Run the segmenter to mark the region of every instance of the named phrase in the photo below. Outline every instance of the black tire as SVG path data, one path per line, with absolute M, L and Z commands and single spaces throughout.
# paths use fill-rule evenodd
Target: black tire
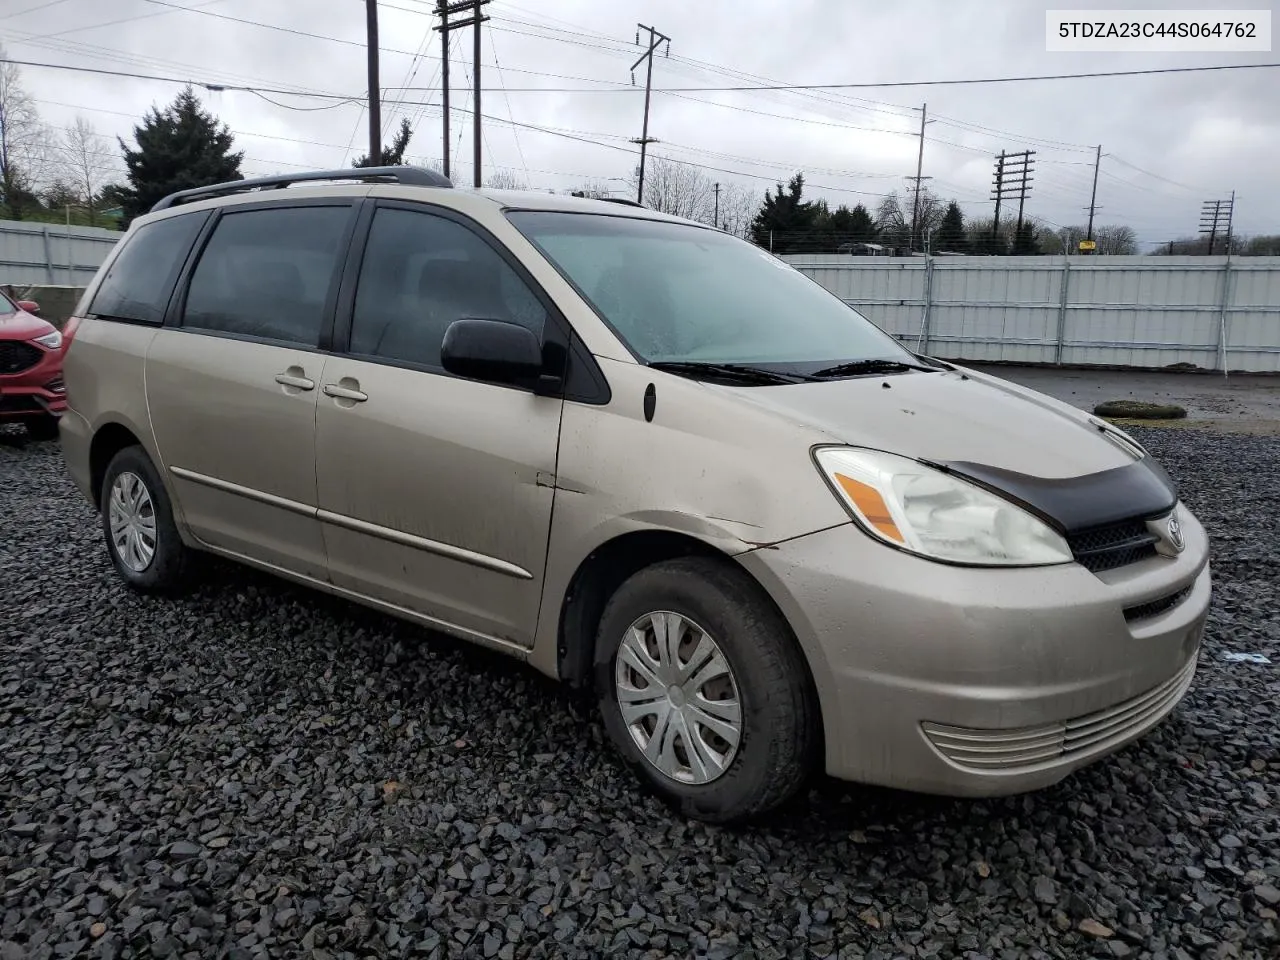
M 820 739 L 817 700 L 807 665 L 787 623 L 757 585 L 744 573 L 726 562 L 703 558 L 681 558 L 645 568 L 626 581 L 609 600 L 601 620 L 595 650 L 595 679 L 598 703 L 607 732 L 624 758 L 648 786 L 686 817 L 717 823 L 748 820 L 784 804 L 804 786 L 815 766 Z M 656 611 L 672 611 L 700 626 L 720 648 L 734 675 L 742 714 L 742 732 L 735 753 L 726 770 L 707 784 L 684 783 L 666 776 L 646 759 L 623 720 L 615 683 L 616 658 L 625 633 L 640 617 Z
M 50 415 L 44 415 L 26 420 L 25 425 L 29 437 L 32 441 L 41 442 L 50 441 L 59 439 L 59 423 L 58 418 Z
M 134 445 L 120 450 L 109 463 L 105 473 L 100 498 L 101 523 L 110 559 L 119 576 L 131 587 L 141 592 L 154 593 L 176 592 L 188 585 L 188 573 L 193 563 L 194 552 L 183 543 L 173 519 L 171 503 L 166 490 L 152 462 L 141 446 Z M 139 478 L 150 499 L 155 523 L 155 547 L 149 563 L 141 570 L 135 570 L 121 557 L 112 539 L 109 502 L 116 479 L 123 473 L 130 473 Z

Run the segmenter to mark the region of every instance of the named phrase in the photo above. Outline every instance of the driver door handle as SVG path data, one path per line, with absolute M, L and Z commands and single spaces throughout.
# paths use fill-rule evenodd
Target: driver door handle
M 368 395 L 360 390 L 350 388 L 335 384 L 325 384 L 322 391 L 327 395 L 336 398 L 349 400 L 355 402 L 363 402 L 368 399 Z
M 286 373 L 280 373 L 275 376 L 274 381 L 282 385 L 308 391 L 314 389 L 315 385 L 314 381 L 302 376 L 296 376 Z

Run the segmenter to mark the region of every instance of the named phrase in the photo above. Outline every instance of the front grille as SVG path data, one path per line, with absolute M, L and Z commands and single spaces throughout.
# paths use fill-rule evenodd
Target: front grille
M 1097 572 L 1115 569 L 1156 555 L 1156 544 L 1159 538 L 1149 530 L 1144 519 L 1133 519 L 1069 535 L 1067 539 L 1075 560 L 1091 571 Z
M 952 727 L 925 722 L 921 726 L 933 746 L 947 759 L 959 766 L 977 772 L 1009 772 L 1057 761 L 1069 761 L 1106 750 L 1152 726 L 1173 708 L 1190 686 L 1195 674 L 1197 659 L 1193 656 L 1175 676 L 1147 692 L 1115 706 L 1063 722 L 1028 728 L 989 730 Z
M 1188 586 L 1170 595 L 1138 605 L 1126 608 L 1123 612 L 1126 620 L 1132 622 L 1157 616 L 1170 610 L 1187 597 L 1192 588 Z
M 43 352 L 38 348 L 30 344 L 22 342 L 0 340 L 0 375 L 8 375 L 20 373 L 36 365 L 43 358 Z
M 40 405 L 38 401 L 29 395 L 23 394 L 16 395 L 0 395 L 0 413 L 10 414 L 34 412 L 44 412 L 45 408 Z

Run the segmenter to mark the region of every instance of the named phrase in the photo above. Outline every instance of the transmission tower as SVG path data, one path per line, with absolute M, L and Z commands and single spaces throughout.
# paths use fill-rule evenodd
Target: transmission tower
M 1221 232 L 1226 235 L 1228 253 L 1230 250 L 1234 200 L 1234 190 L 1229 200 L 1204 201 L 1202 205 L 1199 234 L 1208 236 L 1208 255 L 1213 255 L 1217 235 Z
M 433 12 L 442 21 L 433 30 L 440 32 L 442 40 L 443 171 L 446 177 L 450 176 L 450 162 L 449 47 L 449 35 L 451 31 L 474 25 L 473 76 L 473 138 L 474 172 L 473 183 L 476 188 L 481 187 L 481 144 L 482 140 L 481 121 L 481 24 L 490 18 L 482 13 L 482 7 L 491 0 L 458 0 L 454 2 L 439 0 Z M 468 18 L 450 21 L 450 15 L 469 11 L 472 15 Z
M 995 201 L 995 209 L 992 232 L 993 248 L 998 241 L 1001 203 L 1005 199 L 1018 199 L 1018 209 L 1017 232 L 1022 228 L 1025 201 L 1032 179 L 1031 174 L 1033 163 L 1031 158 L 1035 151 L 1028 150 L 1011 154 L 1002 151 L 996 161 L 992 197 Z
M 649 31 L 648 49 L 631 67 L 633 84 L 634 82 L 634 70 L 642 63 L 647 62 L 643 124 L 641 138 L 629 141 L 640 145 L 640 160 L 638 171 L 637 202 L 643 203 L 643 190 L 647 145 L 655 141 L 648 136 L 648 127 L 652 77 L 653 55 L 659 46 L 665 42 L 666 48 L 665 54 L 669 56 L 670 38 L 650 26 L 637 24 L 636 44 L 640 42 L 639 30 Z

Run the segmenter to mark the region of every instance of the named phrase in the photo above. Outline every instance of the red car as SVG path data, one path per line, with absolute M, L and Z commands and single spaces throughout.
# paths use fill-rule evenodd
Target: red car
M 58 420 L 66 408 L 66 396 L 62 376 L 63 359 L 74 328 L 59 332 L 54 326 L 37 316 L 39 306 L 31 301 L 14 302 L 0 293 L 0 424 L 22 422 L 33 440 L 50 440 L 58 438 Z

